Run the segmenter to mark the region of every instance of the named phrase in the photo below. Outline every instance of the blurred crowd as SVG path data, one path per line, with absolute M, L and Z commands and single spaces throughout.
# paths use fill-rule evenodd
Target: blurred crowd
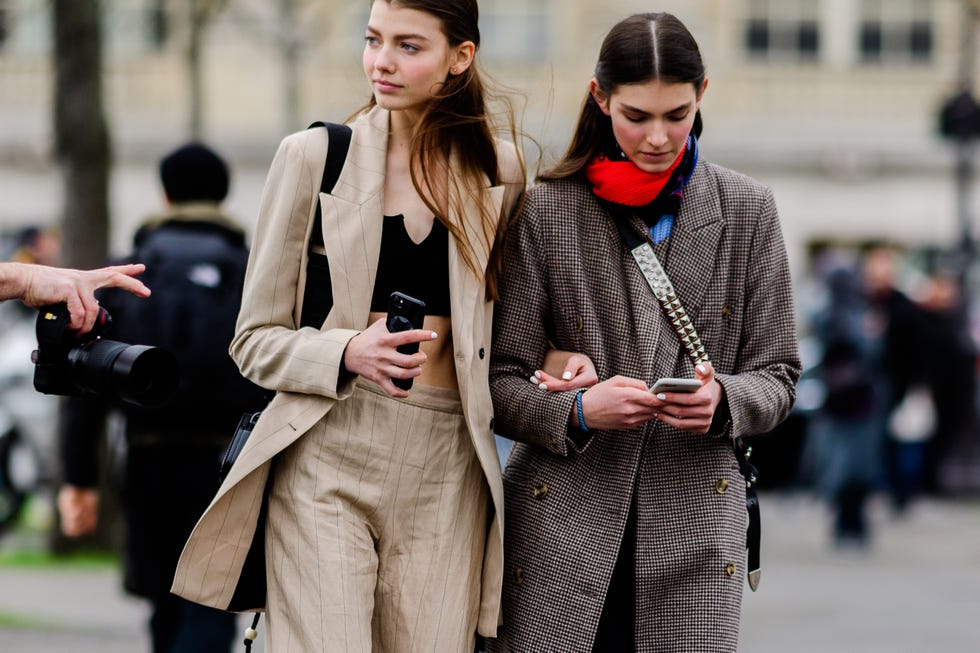
M 980 424 L 978 420 L 977 372 L 978 352 L 963 279 L 938 256 L 929 257 L 891 245 L 875 245 L 860 249 L 825 248 L 813 257 L 811 286 L 801 298 L 801 344 L 805 367 L 794 415 L 775 433 L 763 436 L 759 447 L 767 456 L 760 464 L 763 481 L 769 471 L 782 484 L 812 490 L 826 501 L 832 515 L 831 535 L 836 546 L 865 547 L 872 535 L 867 514 L 868 501 L 883 495 L 896 515 L 901 515 L 923 494 L 946 497 L 973 494 L 980 490 Z

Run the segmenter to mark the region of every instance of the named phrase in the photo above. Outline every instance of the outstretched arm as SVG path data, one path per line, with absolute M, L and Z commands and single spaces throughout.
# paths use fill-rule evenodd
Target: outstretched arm
M 119 287 L 141 297 L 150 296 L 150 290 L 140 281 L 134 277 L 145 270 L 144 264 L 131 264 L 105 267 L 91 270 L 81 270 L 11 262 L 0 262 L 0 300 L 19 299 L 25 304 L 34 308 L 50 304 L 66 303 L 71 317 L 69 327 L 82 333 L 91 330 L 97 317 L 99 305 L 93 293 L 98 289 L 108 287 Z

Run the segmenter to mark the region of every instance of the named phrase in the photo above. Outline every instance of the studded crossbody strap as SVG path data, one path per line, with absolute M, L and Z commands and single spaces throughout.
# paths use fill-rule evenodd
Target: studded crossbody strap
M 679 338 L 694 366 L 710 361 L 696 329 L 681 302 L 666 272 L 649 242 L 638 237 L 629 227 L 625 219 L 613 218 L 625 244 Z M 761 542 L 761 517 L 755 484 L 757 480 L 757 469 L 748 461 L 752 451 L 741 438 L 734 438 L 733 449 L 746 485 L 746 506 L 749 517 L 746 541 L 747 555 L 747 577 L 750 588 L 754 591 L 758 588 L 761 577 L 760 550 Z

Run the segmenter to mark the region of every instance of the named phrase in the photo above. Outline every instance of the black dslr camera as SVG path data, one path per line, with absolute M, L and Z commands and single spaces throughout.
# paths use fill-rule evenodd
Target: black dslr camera
M 146 407 L 160 406 L 170 399 L 177 389 L 179 371 L 176 357 L 165 349 L 143 345 L 131 345 L 102 338 L 111 325 L 111 316 L 102 307 L 92 330 L 80 337 L 67 328 L 71 319 L 65 303 L 40 307 L 36 323 L 38 349 L 31 353 L 34 366 L 34 387 L 41 393 L 70 396 L 95 396 L 112 401 L 120 400 Z

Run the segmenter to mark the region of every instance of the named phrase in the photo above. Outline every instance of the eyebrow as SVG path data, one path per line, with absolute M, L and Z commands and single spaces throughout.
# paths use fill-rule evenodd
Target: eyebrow
M 645 115 L 650 115 L 648 111 L 623 103 L 622 108 L 627 111 Z M 689 102 L 665 112 L 665 115 L 671 114 L 690 109 L 693 103 Z
M 427 42 L 431 39 L 421 34 L 406 33 L 408 34 L 396 34 L 391 37 L 395 40 L 400 41 L 408 40 L 423 41 Z M 366 31 L 373 35 L 381 35 L 381 33 L 376 29 L 368 25 Z

